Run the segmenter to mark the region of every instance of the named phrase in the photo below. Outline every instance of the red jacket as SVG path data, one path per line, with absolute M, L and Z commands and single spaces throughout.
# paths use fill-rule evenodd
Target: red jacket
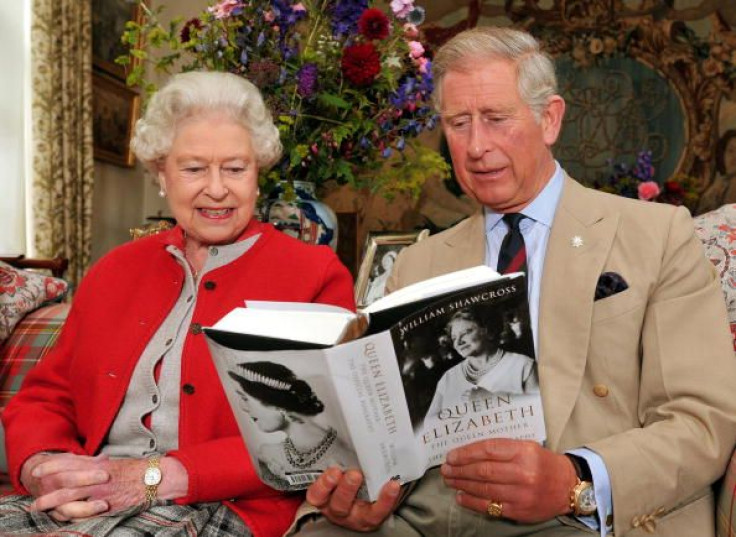
M 180 227 L 167 232 L 135 241 L 115 249 L 92 268 L 77 291 L 71 311 L 55 349 L 29 373 L 21 389 L 3 412 L 10 475 L 16 488 L 27 495 L 19 480 L 21 466 L 32 454 L 49 449 L 89 455 L 97 454 L 121 405 L 133 371 L 141 353 L 180 295 L 184 277 L 183 268 L 165 249 L 168 244 L 184 245 Z M 303 495 L 288 495 L 266 487 L 257 477 L 210 357 L 204 334 L 195 329 L 185 337 L 181 367 L 181 391 L 179 427 L 179 450 L 169 453 L 183 463 L 189 473 L 189 494 L 177 502 L 188 503 L 234 499 L 226 503 L 240 515 L 256 537 L 280 536 L 291 522 Z M 252 222 L 247 234 L 261 231 L 262 235 L 251 249 L 232 263 L 210 272 L 200 281 L 191 325 L 209 326 L 246 300 L 322 302 L 354 309 L 352 281 L 347 270 L 327 247 L 310 247 L 275 230 L 269 225 Z

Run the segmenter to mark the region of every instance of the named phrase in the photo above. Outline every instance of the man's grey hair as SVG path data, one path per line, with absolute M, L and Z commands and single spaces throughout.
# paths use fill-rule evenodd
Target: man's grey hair
M 203 117 L 213 113 L 223 113 L 249 132 L 259 170 L 266 170 L 279 160 L 282 150 L 278 131 L 257 87 L 242 76 L 221 72 L 193 71 L 174 75 L 151 99 L 142 118 L 137 121 L 131 144 L 132 150 L 151 172 L 156 173 L 158 163 L 170 152 L 178 124 L 183 120 L 194 117 Z
M 478 27 L 459 33 L 439 49 L 432 64 L 432 70 L 435 86 L 433 101 L 437 111 L 442 114 L 442 82 L 449 71 L 469 72 L 476 67 L 479 60 L 490 59 L 508 60 L 516 63 L 518 76 L 518 88 L 521 98 L 525 101 L 539 121 L 550 97 L 557 94 L 558 86 L 553 62 L 547 54 L 541 51 L 538 41 L 529 33 L 509 28 L 490 27 Z

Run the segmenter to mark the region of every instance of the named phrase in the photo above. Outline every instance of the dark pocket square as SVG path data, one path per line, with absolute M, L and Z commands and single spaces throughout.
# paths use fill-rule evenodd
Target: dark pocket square
M 599 278 L 596 287 L 594 300 L 598 300 L 609 297 L 628 289 L 628 285 L 622 276 L 617 273 L 611 272 L 603 272 Z

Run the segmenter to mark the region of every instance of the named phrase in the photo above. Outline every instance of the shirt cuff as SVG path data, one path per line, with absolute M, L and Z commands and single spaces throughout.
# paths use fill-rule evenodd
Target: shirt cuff
M 584 459 L 588 465 L 592 476 L 594 492 L 597 506 L 597 518 L 593 516 L 575 517 L 590 528 L 596 530 L 600 529 L 600 536 L 605 537 L 612 529 L 612 495 L 610 478 L 607 469 L 603 460 L 598 454 L 587 448 L 581 448 L 567 451 L 566 453 L 580 457 Z M 611 521 L 611 525 L 607 525 L 608 521 Z

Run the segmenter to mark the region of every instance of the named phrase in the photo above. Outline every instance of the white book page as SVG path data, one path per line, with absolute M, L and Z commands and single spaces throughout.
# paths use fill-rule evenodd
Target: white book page
M 326 312 L 330 312 L 342 314 L 353 315 L 351 311 L 336 305 L 317 303 L 289 302 L 267 301 L 245 301 L 245 306 L 249 308 L 262 310 L 295 311 Z
M 356 449 L 364 475 L 369 498 L 376 501 L 381 489 L 390 478 L 397 477 L 402 484 L 420 478 L 426 470 L 424 451 L 414 436 L 390 331 L 380 333 L 325 350 L 333 384 L 340 400 L 346 421 L 349 425 L 352 442 Z
M 312 343 L 326 345 L 331 345 L 338 341 L 355 314 L 348 312 L 296 310 L 287 311 L 278 309 L 236 308 L 229 313 L 214 325 L 214 329 L 222 331 Z
M 485 265 L 478 266 L 442 275 L 419 282 L 400 289 L 374 302 L 363 310 L 368 313 L 380 311 L 452 291 L 466 288 L 483 283 L 495 280 L 502 277 L 517 277 L 522 273 L 516 273 L 502 276 L 496 271 Z

